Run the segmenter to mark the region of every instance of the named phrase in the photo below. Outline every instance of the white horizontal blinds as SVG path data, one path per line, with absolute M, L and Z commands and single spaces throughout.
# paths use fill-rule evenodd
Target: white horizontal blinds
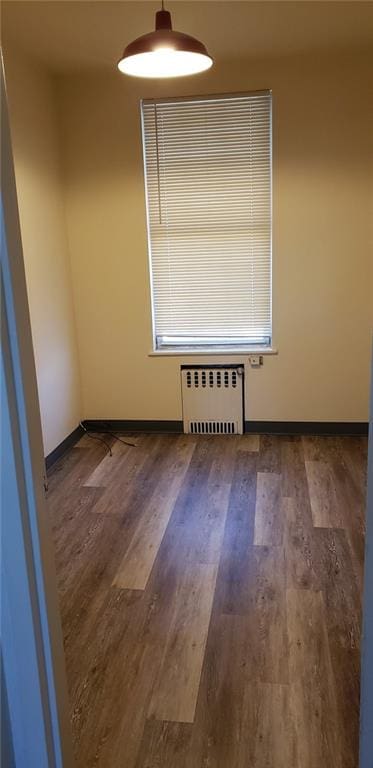
M 269 93 L 176 101 L 143 102 L 143 119 L 154 321 L 157 347 L 269 344 L 271 335 L 271 97 Z

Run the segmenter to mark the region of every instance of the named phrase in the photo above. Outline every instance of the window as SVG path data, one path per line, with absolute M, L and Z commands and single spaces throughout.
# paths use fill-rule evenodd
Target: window
M 154 337 L 155 349 L 240 349 L 271 345 L 271 96 L 269 91 L 252 94 L 142 101 L 142 112 Z

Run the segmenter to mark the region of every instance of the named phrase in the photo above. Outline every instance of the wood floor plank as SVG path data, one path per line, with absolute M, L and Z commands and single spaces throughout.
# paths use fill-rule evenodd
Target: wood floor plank
M 92 623 L 90 629 L 92 634 L 85 637 L 84 651 L 80 655 L 84 655 L 84 665 L 92 664 L 95 670 L 97 658 L 115 658 L 115 663 L 103 668 L 103 674 L 96 677 L 96 685 L 91 690 L 91 707 L 96 711 L 96 717 L 86 722 L 87 727 L 80 731 L 80 739 L 78 748 L 79 768 L 85 768 L 92 763 L 113 768 L 123 768 L 123 760 L 127 768 L 135 768 L 136 761 L 146 721 L 146 716 L 155 681 L 161 666 L 165 645 L 177 602 L 179 582 L 171 578 L 169 574 L 161 574 L 165 577 L 144 592 L 110 589 L 110 602 L 95 614 L 101 628 L 98 633 Z M 122 620 L 119 611 L 112 611 L 109 604 L 114 599 L 123 612 Z M 103 646 L 97 655 L 93 650 L 101 645 Z
M 253 765 L 255 737 L 255 696 L 249 696 L 250 672 L 252 668 L 252 648 L 247 630 L 248 622 L 247 616 L 239 616 L 233 615 L 212 615 L 202 674 L 190 749 L 187 755 L 187 768 L 224 768 L 236 766 L 240 768 Z
M 111 457 L 108 452 L 97 465 L 91 474 L 85 480 L 83 485 L 86 487 L 108 487 L 115 480 L 115 476 L 119 473 L 120 469 L 124 469 L 126 461 L 132 451 L 137 451 L 141 441 L 137 441 L 136 447 L 126 446 L 120 441 L 115 441 L 111 446 Z
M 340 733 L 343 768 L 355 768 L 359 737 L 360 677 L 361 601 L 361 595 L 355 578 L 351 553 L 347 533 L 342 530 L 315 529 L 315 552 L 314 556 L 325 607 L 325 620 L 335 685 Z
M 95 505 L 101 493 L 101 489 L 93 488 L 86 488 L 82 486 L 66 494 L 64 498 L 57 502 L 50 499 L 48 505 L 53 527 L 53 534 L 55 538 L 55 554 L 58 565 L 58 577 L 61 584 L 60 588 L 62 593 L 68 589 L 76 578 L 80 568 L 85 566 L 91 545 L 94 540 L 98 524 L 97 517 L 94 512 Z
M 301 589 L 320 589 L 316 565 L 314 562 L 314 529 L 310 529 L 307 523 L 304 519 L 304 508 L 299 505 L 294 498 L 282 498 L 282 513 L 284 516 L 284 553 L 286 568 L 286 583 L 288 588 Z
M 282 544 L 283 532 L 283 516 L 281 508 L 281 479 L 280 475 L 272 473 L 265 473 L 259 472 L 257 476 L 257 484 L 255 514 L 254 535 L 254 545 L 272 545 L 276 546 Z
M 331 465 L 339 513 L 342 521 L 341 525 L 345 529 L 349 544 L 354 572 L 361 592 L 363 588 L 363 574 L 365 530 L 366 482 L 366 465 L 364 470 L 360 464 L 363 460 L 362 455 L 351 461 L 346 448 L 350 445 L 350 439 L 345 438 L 342 443 L 341 451 L 342 459 L 331 461 Z
M 311 590 L 291 590 L 287 590 L 287 610 L 289 641 L 289 662 L 291 713 L 295 726 L 299 765 L 303 768 L 315 768 L 326 765 L 332 768 L 341 768 L 342 764 L 340 729 L 334 680 L 331 663 L 322 593 Z
M 120 619 L 120 612 L 113 613 L 108 609 L 106 632 L 99 633 L 103 644 L 98 647 L 96 637 L 92 639 L 98 655 L 90 655 L 94 672 L 88 700 L 85 695 L 86 683 L 84 676 L 81 684 L 80 703 L 86 717 L 85 722 L 73 723 L 77 735 L 76 748 L 79 768 L 90 766 L 109 766 L 113 768 L 135 768 L 137 757 L 146 720 L 146 711 L 160 661 L 161 643 L 156 642 L 156 636 L 150 631 L 157 612 L 161 614 L 161 621 L 167 621 L 168 611 L 159 610 L 153 599 L 144 599 L 144 593 L 137 593 L 141 598 L 129 608 L 123 607 L 131 592 L 113 589 L 112 593 L 122 606 L 125 618 Z M 95 719 L 87 716 L 93 709 L 95 713 Z M 102 661 L 100 668 L 96 669 L 98 659 Z M 115 665 L 109 662 L 115 657 Z M 152 643 L 146 642 L 150 636 Z
M 146 506 L 127 549 L 120 563 L 112 584 L 113 586 L 124 589 L 145 589 L 156 558 L 180 488 L 178 480 L 174 478 L 170 482 L 166 498 L 157 487 Z
M 185 573 L 178 590 L 173 615 L 167 636 L 162 664 L 154 687 L 148 715 L 159 720 L 169 720 L 179 722 L 193 722 L 209 624 L 217 571 L 216 565 L 195 565 Z
M 281 491 L 283 496 L 289 498 L 299 499 L 299 497 L 304 497 L 304 493 L 308 494 L 308 489 L 305 471 L 305 462 L 302 442 L 301 438 L 295 437 L 293 440 L 285 439 L 281 442 Z
M 247 616 L 224 615 L 214 617 L 211 623 L 202 676 L 191 745 L 187 757 L 187 768 L 227 768 L 253 766 L 261 768 L 299 768 L 293 757 L 295 747 L 289 708 L 289 687 L 260 683 L 255 679 L 257 671 L 254 663 L 249 620 Z
M 260 434 L 244 434 L 239 440 L 237 448 L 238 451 L 246 451 L 258 453 L 260 449 Z
M 214 460 L 219 454 L 224 443 L 224 437 L 222 443 L 219 442 L 220 437 L 210 436 L 201 436 L 197 442 L 196 447 L 178 497 L 173 516 L 174 525 L 183 525 L 187 526 L 194 509 L 203 496 L 213 465 Z
M 128 548 L 120 564 L 112 586 L 128 589 L 145 589 L 151 571 L 183 481 L 195 448 L 195 442 L 183 437 L 175 447 L 172 463 L 167 468 L 165 476 L 161 476 L 153 494 L 143 510 L 142 514 Z
M 354 489 L 354 495 L 359 498 L 363 495 L 363 502 L 365 503 L 367 484 L 367 443 L 366 439 L 359 437 L 348 437 L 343 440 L 341 448 L 342 462 L 346 468 L 349 486 Z
M 302 436 L 302 442 L 305 460 L 308 461 L 320 461 L 327 462 L 333 460 L 340 460 L 343 449 L 344 437 L 339 438 L 334 436 L 327 436 L 323 437 L 319 436 L 312 436 Z
M 95 621 L 90 620 L 83 630 L 83 637 L 77 638 L 77 642 L 65 644 L 65 652 L 68 678 L 70 681 L 69 692 L 74 705 L 72 711 L 72 722 L 76 752 L 83 752 L 86 762 L 81 761 L 87 766 L 91 758 L 100 751 L 105 739 L 117 727 L 121 717 L 121 696 L 125 687 L 124 664 L 128 663 L 135 637 L 141 625 L 142 612 L 139 598 L 131 593 L 119 592 L 112 589 L 111 593 L 100 591 L 100 603 L 95 598 Z M 116 661 L 115 667 L 111 662 L 114 653 Z M 95 718 L 91 718 L 92 708 L 95 712 Z
M 360 479 L 358 474 L 351 465 L 349 466 L 344 462 L 340 462 L 332 461 L 331 468 L 339 513 L 343 523 L 343 527 L 347 529 L 353 525 L 355 529 L 365 536 L 365 514 L 366 492 L 365 478 L 362 476 Z
M 101 443 L 84 436 L 76 446 L 75 446 L 57 461 L 48 472 L 48 494 L 47 498 L 51 499 L 55 493 L 59 496 L 60 489 L 63 483 L 65 492 L 75 490 L 83 485 L 85 481 L 91 473 L 93 468 L 104 458 L 107 453 L 107 448 Z M 108 444 L 112 443 L 113 438 L 108 437 Z
M 251 680 L 265 683 L 287 684 L 289 679 L 288 664 L 288 643 L 286 617 L 286 566 L 283 548 L 250 546 L 247 551 L 244 566 L 240 572 L 242 580 L 239 586 L 239 599 L 232 600 L 232 590 L 229 591 L 230 600 L 226 602 L 224 607 L 239 609 L 240 615 L 246 616 L 246 638 L 250 651 Z M 221 600 L 219 580 L 225 582 L 226 572 L 223 561 L 219 568 L 214 606 L 215 615 L 225 603 Z M 234 590 L 233 597 L 237 598 Z
M 283 498 L 293 498 L 295 507 L 295 515 L 297 520 L 298 534 L 301 535 L 301 528 L 304 535 L 309 538 L 312 533 L 314 527 L 305 462 L 303 441 L 296 436 L 292 441 L 284 437 L 281 446 L 281 490 Z
M 286 611 L 286 566 L 284 549 L 280 547 L 261 547 L 253 546 L 250 553 L 250 565 L 248 573 L 248 604 L 247 613 L 249 620 L 248 628 L 250 632 L 252 646 L 255 653 L 253 664 L 252 678 L 262 683 L 287 684 L 289 679 L 288 654 L 289 656 Z
M 259 684 L 248 692 L 254 697 L 257 703 L 255 717 L 256 724 L 255 735 L 255 746 L 253 764 L 256 768 L 298 768 L 302 765 L 298 760 L 298 746 L 291 709 L 290 686 L 284 685 Z M 241 764 L 244 765 L 244 758 Z
M 329 637 L 341 647 L 349 647 L 354 650 L 359 646 L 360 638 L 362 606 L 361 596 L 354 574 L 351 553 L 346 532 L 342 530 L 325 529 L 319 528 L 314 531 L 314 565 L 318 575 L 318 580 L 323 593 L 327 612 L 327 623 L 330 630 Z
M 231 436 L 221 436 L 213 438 L 211 454 L 212 460 L 210 469 L 207 480 L 209 485 L 224 483 L 231 484 L 232 480 L 237 449 L 237 445 L 234 439 L 232 442 Z
M 115 557 L 117 544 L 120 533 L 120 522 L 114 518 L 107 521 L 103 520 L 103 516 L 92 514 L 87 522 L 87 527 L 84 539 L 80 539 L 82 550 L 81 554 L 77 553 L 65 566 L 65 573 L 69 574 L 64 580 L 60 590 L 60 604 L 64 621 L 63 625 L 65 648 L 69 645 L 79 653 L 86 630 L 94 620 L 105 595 L 109 593 L 112 577 L 112 570 L 116 561 Z M 57 573 L 60 572 L 57 559 Z M 114 563 L 110 562 L 113 556 Z
M 180 515 L 179 498 L 166 533 L 159 556 L 159 561 L 162 566 L 176 556 L 179 563 L 218 563 L 220 557 L 232 482 L 234 462 L 234 452 L 232 448 L 232 440 L 223 438 L 214 438 L 212 444 L 212 460 L 209 464 L 209 471 L 200 485 L 196 487 L 192 505 L 186 498 L 188 505 L 188 517 Z M 189 470 L 189 475 L 194 472 L 192 465 Z M 185 483 L 189 482 L 187 476 Z
M 186 757 L 189 750 L 192 733 L 192 725 L 185 723 L 177 723 L 152 720 L 146 722 L 144 733 L 142 739 L 139 753 L 136 764 L 136 768 L 184 768 L 186 761 Z
M 248 604 L 248 581 L 247 577 L 250 561 L 251 547 L 253 543 L 255 510 L 257 457 L 256 453 L 238 452 L 235 460 L 222 546 L 214 603 L 217 611 L 224 614 L 246 613 Z
M 187 527 L 179 526 L 173 543 L 178 547 L 179 557 L 184 557 L 186 561 L 203 564 L 218 564 L 220 560 L 231 487 L 229 483 L 217 483 L 212 484 L 208 482 L 203 497 L 196 506 Z M 175 544 L 177 539 L 179 543 Z
M 185 595 L 185 601 L 192 601 L 192 595 L 187 585 L 188 580 L 184 570 L 179 568 L 175 573 L 173 570 L 152 574 L 150 582 L 145 592 L 140 592 L 143 610 L 140 616 L 140 624 L 134 619 L 130 642 L 124 642 L 124 647 L 120 649 L 120 665 L 116 664 L 111 671 L 112 675 L 119 673 L 117 677 L 110 677 L 105 681 L 106 697 L 103 701 L 108 700 L 114 704 L 114 720 L 110 738 L 105 737 L 104 729 L 100 749 L 100 764 L 114 768 L 123 768 L 123 759 L 127 768 L 134 768 L 144 731 L 150 701 L 160 676 L 166 648 L 173 626 L 176 630 L 176 621 L 180 622 L 181 630 L 183 625 L 183 604 L 179 599 L 181 595 Z M 178 680 L 179 692 L 182 697 L 182 681 Z M 102 728 L 108 720 L 107 715 L 102 718 Z M 127 594 L 126 590 L 112 590 L 119 593 Z M 114 693 L 108 697 L 107 692 L 113 689 Z M 187 680 L 188 692 L 192 681 Z M 191 578 L 188 585 L 193 588 Z M 181 660 L 181 666 L 185 664 L 185 660 Z M 193 653 L 197 650 L 192 648 Z M 188 658 L 192 660 L 191 654 Z
M 258 459 L 258 472 L 264 472 L 281 473 L 281 450 L 282 438 L 279 436 L 267 434 L 269 435 L 260 435 L 260 449 Z
M 47 502 L 48 510 L 56 541 L 56 549 L 62 549 L 66 546 L 79 546 L 79 535 L 80 525 L 84 523 L 89 512 L 93 510 L 96 502 L 102 492 L 99 488 L 87 488 L 83 485 L 72 489 L 67 489 L 63 496 L 48 493 L 47 498 Z
M 336 528 L 343 527 L 343 522 L 339 507 L 332 468 L 330 463 L 322 461 L 305 461 L 314 527 Z
M 124 447 L 119 447 L 117 455 L 107 459 L 108 475 L 107 479 L 102 483 L 104 491 L 96 508 L 97 513 L 122 515 L 128 508 L 129 504 L 133 501 L 132 497 L 140 491 L 144 491 L 144 482 L 138 482 L 147 478 L 147 489 L 151 484 L 152 488 L 157 481 L 156 469 L 161 466 L 170 448 L 170 444 L 165 444 L 163 452 L 159 453 L 160 442 L 159 437 L 146 435 L 143 440 L 138 442 L 136 448 Z

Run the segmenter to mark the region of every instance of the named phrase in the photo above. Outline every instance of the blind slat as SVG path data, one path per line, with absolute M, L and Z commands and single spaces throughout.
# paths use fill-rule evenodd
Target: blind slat
M 270 344 L 271 337 L 271 93 L 236 96 L 143 102 L 142 110 L 154 329 L 157 346 L 189 347 Z

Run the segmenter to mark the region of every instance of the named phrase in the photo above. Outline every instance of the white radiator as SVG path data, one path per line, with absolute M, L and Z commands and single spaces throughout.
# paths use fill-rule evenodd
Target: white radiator
M 218 365 L 202 366 L 181 366 L 183 418 L 184 432 L 196 434 L 243 434 L 243 392 L 244 370 L 243 365 L 231 366 Z

